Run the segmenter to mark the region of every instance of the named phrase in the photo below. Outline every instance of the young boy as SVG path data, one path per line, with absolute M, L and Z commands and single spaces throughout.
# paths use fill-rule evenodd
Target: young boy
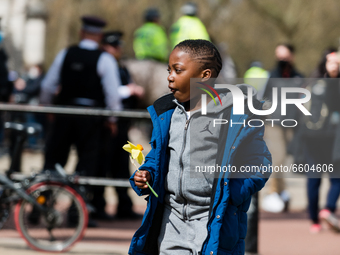
M 152 149 L 146 157 L 145 163 L 140 167 L 141 173 L 135 172 L 130 179 L 133 189 L 140 195 L 150 194 L 146 181 L 150 183 L 159 196 L 157 199 L 152 193 L 147 199 L 148 203 L 142 224 L 133 237 L 129 254 L 167 254 L 171 255 L 202 254 L 244 254 L 244 239 L 246 235 L 247 223 L 246 213 L 250 204 L 251 195 L 260 190 L 264 185 L 268 177 L 260 173 L 260 166 L 270 165 L 271 157 L 263 139 L 264 128 L 240 125 L 213 125 L 213 119 L 225 119 L 238 123 L 249 120 L 251 115 L 247 109 L 244 115 L 233 115 L 232 110 L 233 103 L 231 93 L 220 93 L 220 105 L 210 100 L 207 115 L 202 115 L 200 109 L 203 90 L 190 88 L 190 79 L 193 78 L 205 84 L 209 83 L 209 79 L 217 77 L 222 67 L 222 61 L 219 53 L 213 44 L 205 40 L 186 40 L 176 45 L 169 58 L 169 87 L 172 93 L 161 98 L 148 108 L 153 122 L 153 131 L 151 142 Z M 233 174 L 220 172 L 217 178 L 204 171 L 196 173 L 192 170 L 193 165 L 235 166 L 238 170 L 242 166 L 259 166 L 259 172 L 253 173 L 249 176 L 243 175 L 233 178 Z M 253 99 L 255 108 L 260 109 L 263 104 Z M 242 90 L 246 89 L 247 85 L 237 85 Z

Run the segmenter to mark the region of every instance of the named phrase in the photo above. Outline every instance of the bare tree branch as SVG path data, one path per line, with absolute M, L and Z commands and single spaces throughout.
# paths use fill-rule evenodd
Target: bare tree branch
M 261 15 L 265 16 L 266 17 L 272 21 L 281 31 L 287 38 L 292 39 L 296 31 L 297 23 L 293 22 L 295 23 L 291 24 L 287 23 L 287 19 L 282 15 L 282 11 L 276 10 L 272 8 L 268 8 L 267 6 L 259 4 L 258 1 L 254 0 L 248 0 L 249 5 Z M 297 1 L 293 1 L 291 2 L 295 2 Z

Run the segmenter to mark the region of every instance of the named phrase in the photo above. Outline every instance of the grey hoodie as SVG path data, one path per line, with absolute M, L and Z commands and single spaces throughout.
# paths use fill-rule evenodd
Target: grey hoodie
M 195 172 L 194 166 L 212 166 L 216 164 L 216 159 L 220 130 L 224 126 L 220 125 L 213 126 L 213 119 L 221 118 L 225 109 L 231 106 L 233 102 L 231 93 L 220 94 L 222 104 L 215 105 L 213 101 L 210 101 L 207 108 L 207 115 L 201 115 L 201 110 L 190 113 L 190 118 L 187 117 L 184 107 L 175 100 L 173 101 L 178 105 L 175 109 L 171 119 L 169 135 L 169 143 L 168 147 L 170 151 L 169 170 L 165 182 L 165 188 L 166 192 L 165 199 L 165 204 L 175 215 L 184 220 L 190 220 L 197 219 L 208 216 L 213 182 L 213 176 L 205 172 Z M 245 92 L 248 85 L 236 85 Z M 253 98 L 257 94 L 254 89 Z

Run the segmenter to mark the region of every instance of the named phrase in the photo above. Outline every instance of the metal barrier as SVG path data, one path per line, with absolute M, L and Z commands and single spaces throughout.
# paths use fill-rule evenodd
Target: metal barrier
M 0 111 L 9 111 L 22 112 L 45 113 L 63 114 L 76 115 L 80 115 L 103 116 L 111 116 L 129 118 L 150 119 L 149 113 L 145 110 L 131 110 L 113 111 L 101 108 L 76 107 L 71 107 L 49 106 L 36 106 L 20 104 L 14 104 L 0 103 Z
M 36 106 L 20 104 L 14 104 L 0 103 L 0 111 L 24 112 L 39 113 L 46 113 L 61 114 L 76 115 L 99 116 L 111 116 L 127 118 L 150 119 L 149 113 L 145 110 L 132 111 L 132 110 L 113 111 L 100 108 L 77 107 L 43 106 Z M 120 179 L 114 179 L 102 178 L 90 177 L 76 176 L 74 178 L 74 182 L 81 185 L 111 186 L 118 187 L 130 187 L 130 184 L 128 180 Z M 18 173 L 14 173 L 10 176 L 17 181 L 22 181 L 29 176 L 22 174 Z M 72 178 L 74 177 L 68 174 L 67 178 Z
M 125 179 L 116 179 L 104 178 L 88 177 L 71 175 L 67 175 L 67 178 L 72 182 L 76 184 L 83 185 L 104 186 L 123 187 L 127 187 L 127 188 L 131 187 L 129 181 Z M 19 173 L 12 173 L 11 175 L 11 179 L 17 181 L 22 181 L 31 176 Z M 43 180 L 47 177 L 43 174 L 39 175 L 37 175 L 35 181 Z

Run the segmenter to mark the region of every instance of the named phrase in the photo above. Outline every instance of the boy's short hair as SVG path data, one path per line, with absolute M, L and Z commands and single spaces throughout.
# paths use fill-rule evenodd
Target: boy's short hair
M 185 40 L 176 45 L 174 49 L 178 48 L 183 51 L 189 54 L 191 58 L 198 62 L 202 64 L 201 67 L 202 70 L 208 69 L 212 69 L 212 77 L 216 78 L 218 75 L 222 67 L 222 60 L 219 52 L 215 46 L 209 41 L 200 39 L 194 40 Z

